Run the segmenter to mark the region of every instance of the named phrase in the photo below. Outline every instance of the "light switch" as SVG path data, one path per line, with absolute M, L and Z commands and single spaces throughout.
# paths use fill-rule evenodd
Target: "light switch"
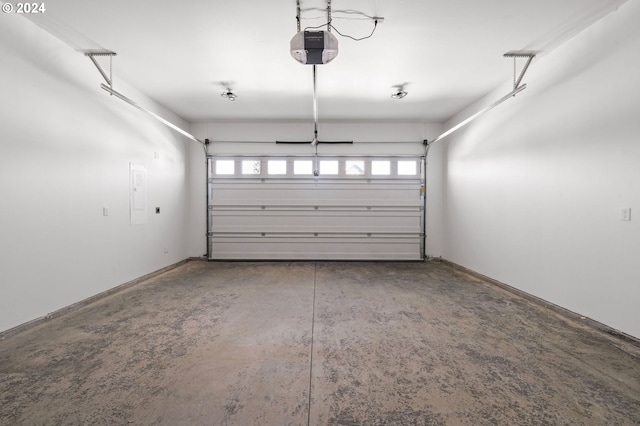
M 108 216 L 109 214 L 109 209 L 107 207 L 103 207 L 103 216 Z

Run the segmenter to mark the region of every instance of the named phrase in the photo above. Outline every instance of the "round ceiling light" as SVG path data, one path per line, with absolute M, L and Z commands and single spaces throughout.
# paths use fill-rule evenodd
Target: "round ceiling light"
M 230 100 L 231 101 L 235 101 L 238 96 L 229 89 L 227 89 L 220 95 Z
M 398 91 L 392 94 L 391 97 L 391 98 L 396 99 L 402 99 L 409 93 L 403 90 L 398 90 Z

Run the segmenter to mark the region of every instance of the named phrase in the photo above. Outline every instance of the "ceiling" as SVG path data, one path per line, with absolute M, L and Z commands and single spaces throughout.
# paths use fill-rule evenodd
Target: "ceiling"
M 443 122 L 498 86 L 513 79 L 513 60 L 502 56 L 505 52 L 517 50 L 537 51 L 539 61 L 552 49 L 626 1 L 619 0 L 332 0 L 332 24 L 341 33 L 357 38 L 369 35 L 375 27 L 371 17 L 382 17 L 371 37 L 360 42 L 339 36 L 339 55 L 333 62 L 317 67 L 318 108 L 320 120 L 342 121 Z M 46 13 L 31 19 L 78 50 L 104 48 L 118 53 L 113 61 L 114 89 L 118 90 L 118 80 L 124 80 L 188 121 L 288 121 L 313 120 L 312 66 L 299 64 L 290 56 L 289 43 L 296 31 L 296 0 L 290 0 L 182 0 L 57 0 L 48 4 Z M 327 24 L 327 0 L 301 0 L 301 28 Z M 393 86 L 404 83 L 408 96 L 400 100 L 392 99 Z M 240 97 L 231 103 L 220 95 L 227 85 Z M 102 81 L 96 70 L 96 85 Z

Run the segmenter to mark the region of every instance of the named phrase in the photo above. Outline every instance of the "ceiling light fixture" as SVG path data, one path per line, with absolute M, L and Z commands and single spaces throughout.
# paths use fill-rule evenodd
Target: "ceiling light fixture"
M 405 90 L 405 86 L 410 83 L 407 83 L 406 82 L 401 84 L 397 84 L 393 86 L 392 87 L 394 91 L 391 95 L 391 98 L 396 99 L 401 99 L 405 97 L 409 93 Z
M 226 98 L 231 101 L 235 101 L 238 96 L 234 93 L 232 92 L 230 88 L 227 88 L 221 95 L 221 96 Z
M 396 99 L 401 99 L 407 96 L 408 92 L 400 89 L 399 90 L 391 95 L 391 98 Z

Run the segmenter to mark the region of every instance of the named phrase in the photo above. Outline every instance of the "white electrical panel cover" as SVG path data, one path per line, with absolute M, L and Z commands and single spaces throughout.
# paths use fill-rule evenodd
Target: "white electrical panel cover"
M 131 225 L 147 224 L 147 170 L 144 166 L 132 163 L 130 163 L 130 211 Z

